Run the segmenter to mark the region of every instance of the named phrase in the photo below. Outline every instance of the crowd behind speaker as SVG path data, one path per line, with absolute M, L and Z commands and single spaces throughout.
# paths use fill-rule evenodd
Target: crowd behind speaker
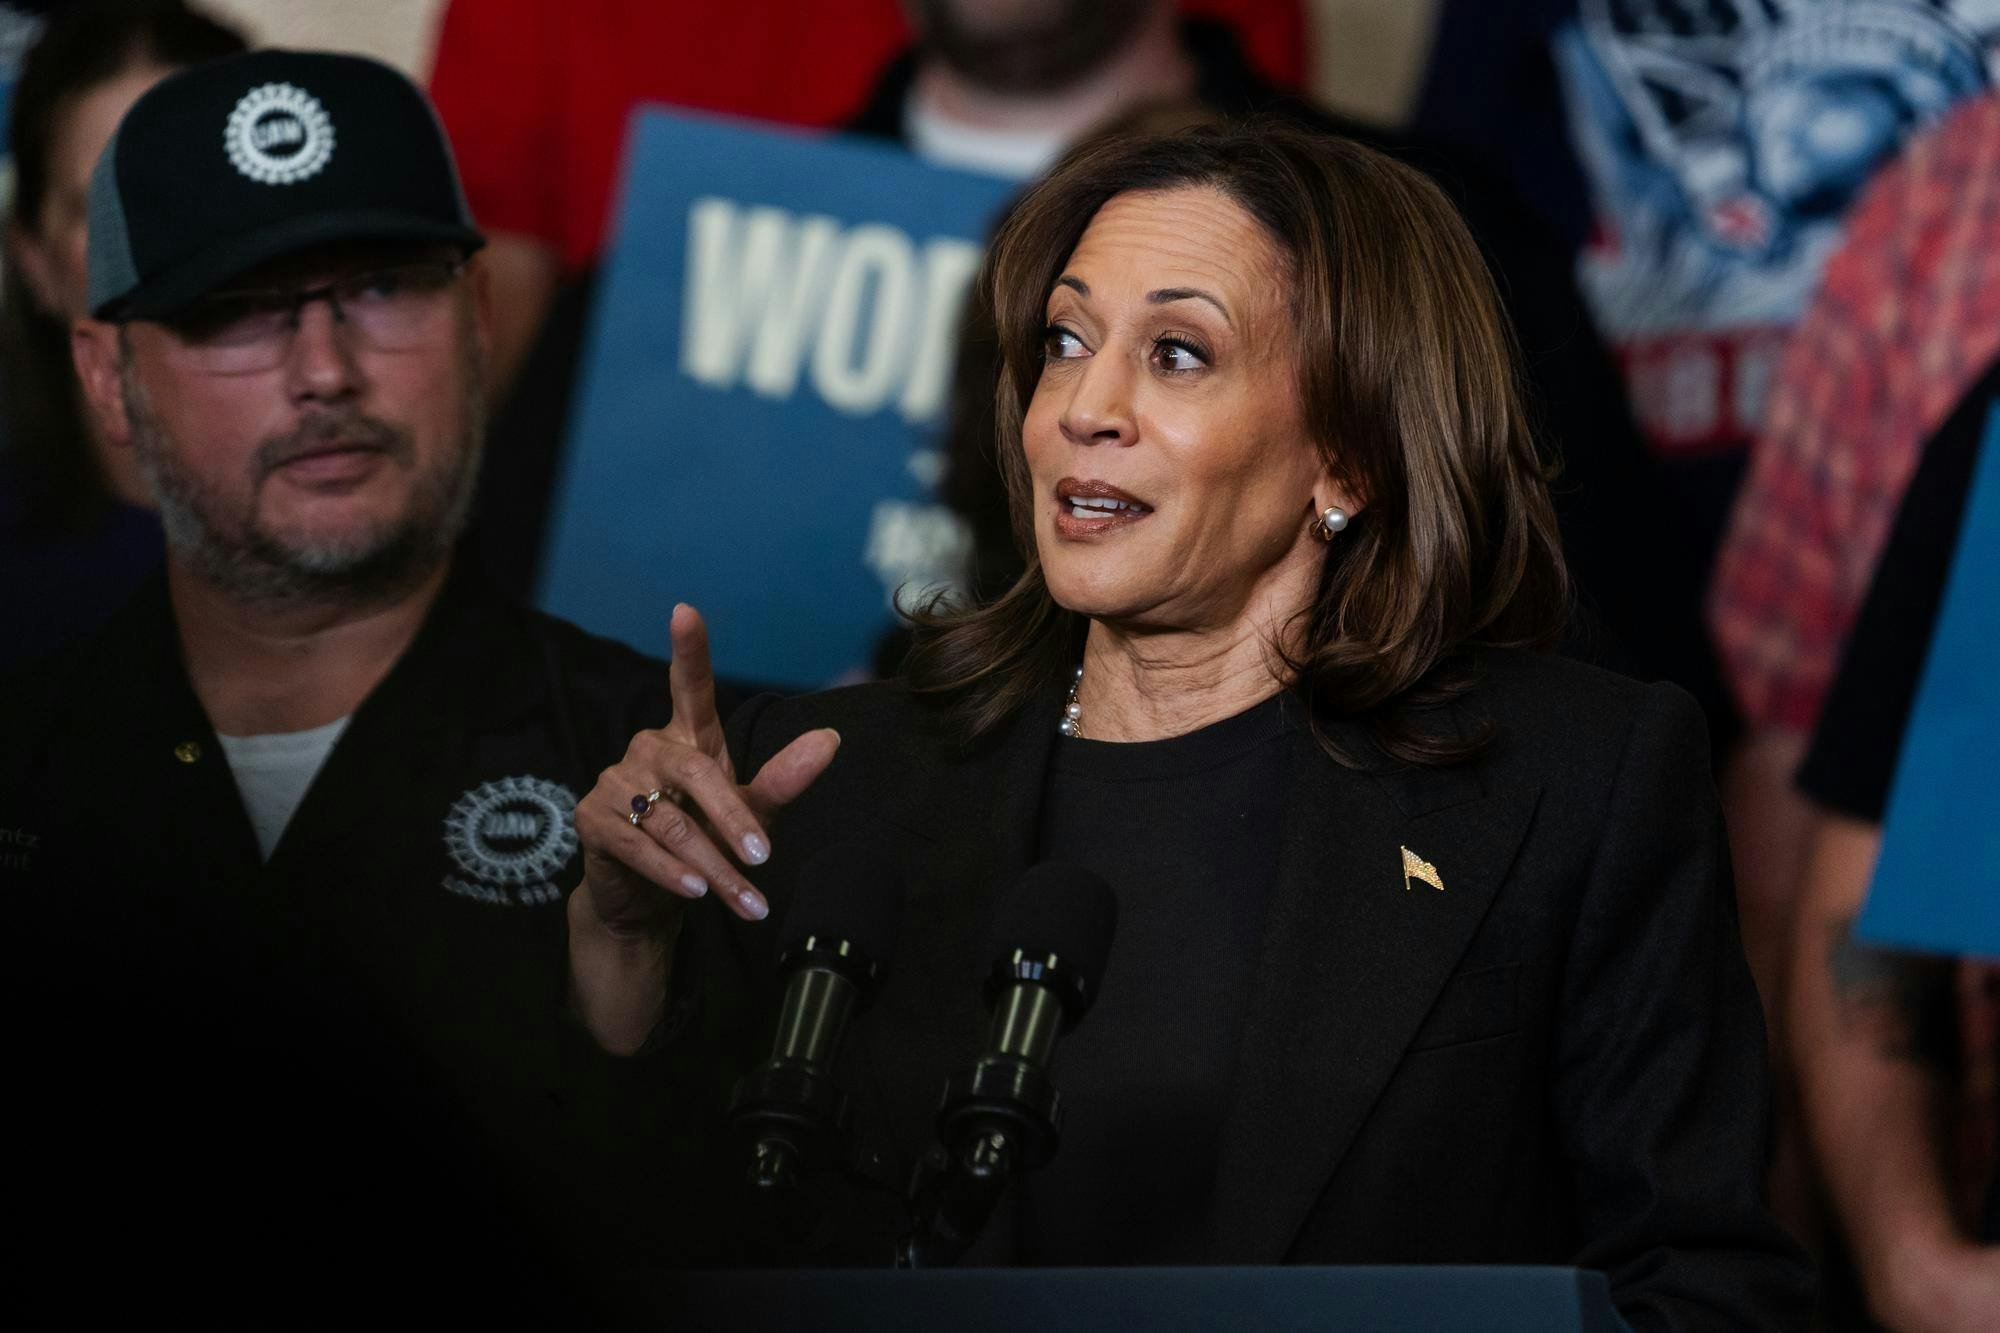
M 867 139 L 1017 186 L 996 237 L 1036 225 L 1033 190 L 1059 162 L 1148 133 L 1214 134 L 1241 120 L 1367 145 L 1442 193 L 1493 277 L 1574 605 L 1553 654 L 1692 694 L 1706 726 L 1734 863 L 1732 920 L 1759 1000 L 1775 1076 L 1768 1206 L 1820 1264 L 1820 1326 L 1972 1330 L 1999 1310 L 2000 974 L 1990 959 L 1910 955 L 1854 936 L 1947 583 L 2000 557 L 1965 515 L 1993 407 L 2000 322 L 2000 12 L 1979 1 L 1757 4 L 1121 0 L 1116 4 L 885 0 L 838 6 L 518 0 L 318 6 L 263 0 L 6 0 L 0 18 L 10 188 L 0 292 L 0 655 L 12 752 L 0 768 L 0 869 L 32 898 L 26 939 L 100 939 L 96 964 L 30 944 L 24 984 L 69 1006 L 26 1045 L 61 1081 L 37 1122 L 62 1144 L 127 1134 L 112 1108 L 177 1090 L 88 1180 L 151 1192 L 118 1234 L 135 1241 L 184 1193 L 211 1189 L 274 1216 L 356 1180 L 408 1191 L 405 1217 L 343 1202 L 308 1229 L 339 1256 L 357 1228 L 449 1233 L 438 1272 L 509 1273 L 481 1299 L 563 1313 L 578 1271 L 643 1271 L 674 1245 L 716 1260 L 791 1261 L 827 1229 L 899 1235 L 903 1262 L 1100 1253 L 1048 1238 L 1110 1216 L 1069 1170 L 1110 1150 L 1087 1116 L 1063 1169 L 1029 1174 L 1068 1068 L 1120 1068 L 1099 1033 L 1160 1038 L 1113 1004 L 1041 1086 L 997 1018 L 987 1058 L 919 1121 L 897 1098 L 952 1071 L 904 1068 L 882 1034 L 933 1036 L 904 1007 L 913 966 L 968 1033 L 987 1019 L 941 964 L 985 937 L 914 897 L 908 929 L 947 948 L 914 964 L 896 924 L 862 931 L 901 977 L 878 995 L 875 968 L 755 942 L 766 837 L 832 845 L 818 775 L 893 766 L 852 724 L 906 726 L 903 713 L 837 704 L 782 751 L 741 721 L 729 645 L 673 611 L 677 680 L 663 666 L 530 610 L 575 418 L 631 112 L 653 102 Z M 257 191 L 203 215 L 255 172 L 204 177 L 189 146 L 225 133 L 165 99 L 158 163 L 189 154 L 177 187 L 92 178 L 128 111 L 164 80 L 256 48 L 364 50 L 423 85 L 405 129 L 379 138 L 337 106 L 338 146 L 293 197 L 348 188 L 415 227 L 319 227 L 305 248 L 264 240 Z M 939 495 L 972 534 L 965 593 L 994 606 L 1049 586 L 1006 470 L 1008 312 L 975 298 L 959 328 Z M 633 1180 L 667 1199 L 712 1168 L 708 1131 L 746 1136 L 783 1205 L 746 1249 L 632 1201 Z M 401 521 L 322 546 L 313 507 L 266 512 L 231 488 L 285 472 L 334 488 L 378 466 L 422 475 Z M 735 845 L 660 853 L 710 901 L 672 929 L 607 862 L 665 829 Z M 969 642 L 941 603 L 884 637 L 874 674 L 964 687 L 938 646 Z M 1546 756 L 1447 737 L 1428 752 L 1392 727 L 1370 739 L 1398 761 L 1521 782 Z M 1414 1049 L 1455 1047 L 1522 955 L 1515 943 L 1450 982 Z M 1311 497 L 1332 571 L 1378 549 L 1384 493 Z M 1738 1294 L 1776 1327 L 1795 1292 L 1789 1254 L 1748 1220 Z M 1409 1218 L 1352 1233 L 1339 1188 L 1301 1215 L 1299 1255 L 1366 1258 Z M 1633 713 L 1668 799 L 1699 761 L 1672 739 L 1688 718 L 1650 693 Z M 1542 679 L 1495 670 L 1436 690 L 1539 726 Z M 242 1153 L 294 1154 L 278 1123 L 305 1101 L 290 1138 L 348 1139 L 288 1184 L 242 1168 Z M 778 1002 L 782 974 L 820 1034 L 774 1048 L 739 1027 Z M 709 766 L 606 790 L 657 730 Z M 941 1144 L 916 1187 L 849 1160 L 857 1118 L 890 1157 Z M 328 1271 L 260 1237 L 249 1301 Z M 1407 867 L 1396 892 L 1462 902 L 1450 863 L 1397 842 Z M 1399 819 L 1444 819 L 1471 794 L 1383 777 Z M 880 1105 L 849 1104 L 831 1075 L 837 1054 L 888 1065 Z M 1055 751 L 1050 801 L 1159 775 L 1066 768 Z M 1573 676 L 1579 773 L 1613 698 Z M 1074 681 L 1052 704 L 1086 741 L 1115 711 Z M 1222 1153 L 1233 1150 L 1215 1088 L 1179 1086 Z M 237 1156 L 211 1180 L 163 1155 L 173 1140 Z M 84 1187 L 45 1182 L 57 1216 L 90 1225 Z M 1229 744 L 1292 746 L 1292 724 L 1265 718 Z M 252 409 L 264 350 L 298 374 Z M 1247 978 L 1222 979 L 1223 1015 L 1257 1014 Z M 185 354 L 194 314 L 242 337 Z M 1114 876 L 1131 952 L 1152 927 Z M 78 1062 L 141 1016 L 121 1062 Z M 1049 619 L 1068 666 L 1103 651 Z M 366 173 L 409 150 L 408 195 Z M 1699 965 L 1724 1018 L 1736 974 Z M 322 70 L 309 55 L 266 81 L 303 87 Z M 1352 1173 L 1394 1172 L 1365 1135 Z M 1549 1222 L 1520 1192 L 1521 1245 Z M 1705 1075 L 1748 1055 L 1718 1036 Z M 700 791 L 748 792 L 720 816 Z M 1218 1216 L 1252 1213 L 1218 1184 Z

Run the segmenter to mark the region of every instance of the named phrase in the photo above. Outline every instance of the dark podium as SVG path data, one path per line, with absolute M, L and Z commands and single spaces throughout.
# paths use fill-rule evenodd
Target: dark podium
M 1625 1333 L 1600 1272 L 1558 1267 L 1360 1267 L 1356 1266 L 1069 1269 L 943 1269 L 918 1271 L 748 1272 L 686 1276 L 670 1302 L 679 1328 L 759 1333 L 765 1330 L 950 1330 L 954 1333 L 1092 1333 L 1096 1330 L 1248 1330 L 1253 1333 L 1335 1330 L 1351 1333 L 1422 1333 L 1427 1330 L 1479 1330 L 1491 1333 Z

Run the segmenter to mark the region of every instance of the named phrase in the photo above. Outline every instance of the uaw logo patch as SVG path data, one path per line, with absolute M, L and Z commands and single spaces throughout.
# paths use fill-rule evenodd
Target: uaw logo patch
M 447 874 L 443 886 L 448 892 L 497 906 L 537 906 L 561 901 L 565 894 L 553 881 L 578 850 L 578 840 L 572 820 L 577 797 L 561 784 L 527 775 L 488 782 L 458 798 L 443 823 L 446 851 L 460 874 Z
M 267 83 L 252 90 L 235 105 L 225 128 L 225 147 L 234 166 L 243 176 L 268 185 L 284 185 L 306 180 L 323 169 L 334 151 L 335 137 L 332 122 L 318 100 L 299 87 L 288 83 Z

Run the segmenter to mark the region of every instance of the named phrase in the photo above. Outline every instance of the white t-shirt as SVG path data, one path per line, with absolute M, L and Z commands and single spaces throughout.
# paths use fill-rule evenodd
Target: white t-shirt
M 913 154 L 934 165 L 964 169 L 1021 181 L 1035 177 L 1051 166 L 1067 144 L 1065 136 L 1058 132 L 1030 133 L 981 129 L 943 118 L 934 113 L 913 90 L 905 103 L 905 127 Z
M 307 731 L 238 737 L 217 735 L 255 832 L 263 859 L 268 861 L 289 822 L 317 774 L 349 722 L 351 715 Z

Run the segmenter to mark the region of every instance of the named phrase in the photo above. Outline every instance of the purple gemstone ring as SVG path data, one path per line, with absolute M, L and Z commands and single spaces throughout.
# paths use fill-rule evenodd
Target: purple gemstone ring
M 629 822 L 636 827 L 650 814 L 655 805 L 662 799 L 663 793 L 660 789 L 654 789 L 647 793 L 636 794 L 631 798 L 630 805 L 631 812 L 628 816 Z

